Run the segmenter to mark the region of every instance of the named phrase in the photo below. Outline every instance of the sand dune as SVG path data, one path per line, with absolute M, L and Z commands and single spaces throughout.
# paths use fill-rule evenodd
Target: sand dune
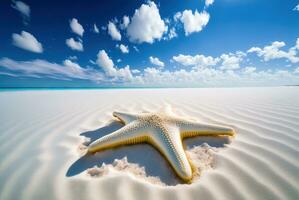
M 299 87 L 294 87 L 270 88 L 206 89 L 159 89 L 99 90 L 35 91 L 0 92 L 0 200 L 28 199 L 145 199 L 291 199 L 299 199 Z M 82 156 L 81 146 L 87 138 L 94 140 L 123 126 L 112 118 L 112 111 L 127 111 L 131 112 L 154 111 L 164 105 L 170 105 L 178 115 L 207 122 L 233 126 L 238 135 L 230 141 L 207 138 L 186 139 L 184 143 L 189 151 L 207 142 L 212 148 L 219 149 L 213 154 L 213 165 L 208 163 L 207 168 L 193 184 L 182 184 L 173 173 L 172 169 L 158 152 L 148 144 L 141 144 L 122 147 L 97 154 L 93 156 Z M 104 162 L 108 165 L 113 163 L 115 159 L 120 159 L 127 157 L 129 163 L 134 163 L 143 168 L 147 176 L 158 177 L 161 182 L 169 186 L 154 183 L 143 178 L 121 170 L 109 172 L 99 177 L 92 177 L 87 173 L 89 169 Z

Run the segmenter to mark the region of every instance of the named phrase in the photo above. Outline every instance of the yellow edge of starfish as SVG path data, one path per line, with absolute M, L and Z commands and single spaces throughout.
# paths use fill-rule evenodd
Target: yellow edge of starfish
M 101 147 L 95 148 L 91 150 L 87 151 L 90 153 L 94 153 L 103 150 L 116 147 L 117 146 L 131 145 L 139 143 L 145 143 L 152 144 L 159 152 L 168 162 L 172 168 L 176 173 L 176 175 L 183 179 L 184 181 L 188 182 L 193 178 L 187 179 L 184 177 L 179 176 L 179 172 L 176 169 L 172 164 L 165 154 L 163 152 L 161 148 L 159 148 L 157 144 L 147 136 L 143 136 L 138 138 L 130 139 L 120 142 L 109 145 L 106 145 Z
M 197 169 L 192 162 L 188 155 L 185 153 L 192 170 L 192 175 L 190 178 L 182 177 L 178 174 L 180 174 L 173 165 L 167 157 L 163 152 L 161 148 L 151 139 L 147 136 L 142 136 L 132 139 L 130 139 L 120 142 L 109 145 L 107 145 L 93 149 L 88 151 L 90 153 L 95 153 L 95 152 L 110 148 L 113 148 L 117 146 L 127 145 L 131 145 L 139 143 L 148 143 L 153 145 L 159 152 L 168 162 L 172 168 L 176 173 L 177 177 L 178 176 L 186 182 L 189 183 L 191 183 L 192 177 L 193 179 L 195 173 L 197 173 Z M 222 137 L 228 135 L 220 135 L 220 134 L 215 136 L 211 130 L 211 132 L 205 131 L 207 132 L 200 132 L 200 134 L 198 134 L 199 132 L 194 131 L 192 132 L 185 132 L 184 137 L 181 138 L 190 137 L 198 135 L 205 136 Z M 234 136 L 234 131 L 232 131 L 232 135 L 230 136 Z
M 235 131 L 232 129 L 231 131 L 225 132 L 220 132 L 216 134 L 218 135 L 215 135 L 215 131 L 189 131 L 181 132 L 182 139 L 189 137 L 200 136 L 213 136 L 211 137 L 226 136 L 235 137 Z

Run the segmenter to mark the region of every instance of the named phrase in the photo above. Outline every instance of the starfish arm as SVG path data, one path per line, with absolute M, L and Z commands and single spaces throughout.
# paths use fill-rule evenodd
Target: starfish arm
M 210 124 L 206 124 L 195 122 L 185 121 L 181 121 L 176 124 L 179 126 L 182 138 L 183 137 L 188 137 L 204 135 L 215 136 L 234 136 L 235 133 L 233 129 L 229 127 L 217 125 Z
M 139 115 L 136 115 L 123 112 L 113 112 L 113 116 L 117 118 L 125 124 L 127 124 L 131 122 L 136 120 L 137 119 Z
M 147 137 L 143 131 L 142 125 L 141 127 L 140 124 L 136 122 L 133 122 L 112 133 L 102 137 L 95 141 L 91 143 L 88 147 L 88 152 L 92 153 L 105 149 L 121 145 L 128 144 L 132 144 L 146 141 Z
M 176 173 L 179 177 L 186 181 L 190 181 L 192 178 L 192 168 L 183 147 L 182 141 L 180 137 L 179 129 L 177 127 L 173 126 L 165 126 L 157 128 L 153 132 L 153 145 L 157 147 L 160 152 L 164 155 Z

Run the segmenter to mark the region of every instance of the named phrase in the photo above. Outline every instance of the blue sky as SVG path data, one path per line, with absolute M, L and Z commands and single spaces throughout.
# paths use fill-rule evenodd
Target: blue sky
M 85 1 L 81 0 L 53 2 L 49 0 L 39 1 L 34 0 L 14 1 L 0 1 L 0 87 L 72 87 L 127 86 L 205 87 L 262 86 L 299 84 L 299 1 L 268 0 L 213 0 L 165 1 L 117 1 L 113 0 L 106 3 L 95 0 Z

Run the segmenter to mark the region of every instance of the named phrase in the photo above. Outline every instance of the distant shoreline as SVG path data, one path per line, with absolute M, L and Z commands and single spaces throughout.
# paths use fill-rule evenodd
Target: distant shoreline
M 279 86 L 252 86 L 232 87 L 0 87 L 0 92 L 3 91 L 19 91 L 38 90 L 99 90 L 118 89 L 186 89 L 199 88 L 197 89 L 204 88 L 246 88 L 255 87 L 259 88 L 266 87 L 298 87 L 299 85 L 283 85 Z

